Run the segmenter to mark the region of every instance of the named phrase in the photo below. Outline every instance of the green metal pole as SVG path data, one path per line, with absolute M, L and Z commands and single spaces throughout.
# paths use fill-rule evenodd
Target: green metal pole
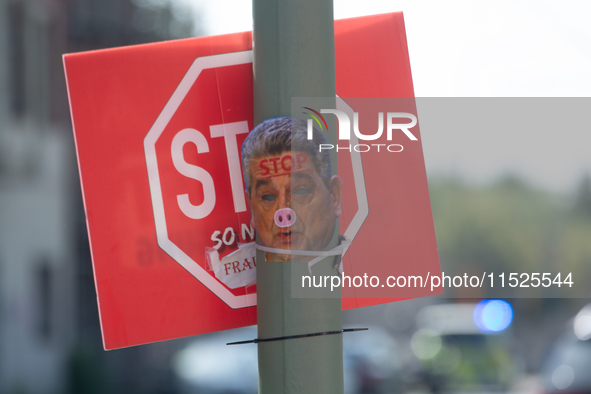
M 291 97 L 335 97 L 334 36 L 333 7 L 332 0 L 253 0 L 254 33 L 254 119 L 257 124 L 268 118 L 291 115 Z M 343 393 L 343 362 L 342 335 L 330 335 L 269 342 L 258 343 L 259 393 L 264 394 L 297 393 L 317 394 Z M 257 288 L 258 338 L 268 338 L 340 330 L 342 326 L 341 299 L 329 299 L 292 298 L 290 289 L 292 272 L 290 263 L 266 262 L 264 252 L 257 251 Z M 334 258 L 328 258 L 314 266 L 316 273 L 333 274 L 332 265 Z

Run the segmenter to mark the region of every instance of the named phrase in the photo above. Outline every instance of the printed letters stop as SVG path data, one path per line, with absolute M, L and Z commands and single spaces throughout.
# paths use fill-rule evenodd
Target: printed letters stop
M 216 200 L 216 194 L 213 179 L 207 171 L 200 167 L 186 162 L 183 153 L 184 146 L 188 143 L 194 143 L 198 153 L 204 153 L 209 152 L 209 146 L 207 140 L 203 134 L 195 129 L 188 128 L 180 131 L 175 135 L 171 145 L 171 152 L 174 165 L 178 172 L 187 177 L 198 181 L 202 184 L 204 197 L 204 201 L 198 205 L 194 205 L 190 202 L 188 194 L 177 195 L 178 206 L 186 216 L 192 219 L 201 219 L 207 217 L 213 210 Z M 240 153 L 237 141 L 237 134 L 247 134 L 249 130 L 247 121 L 210 126 L 210 138 L 224 137 L 226 156 L 228 164 L 235 213 L 246 211 L 246 204 L 243 192 L 244 188 L 240 163 Z
M 261 176 L 268 178 L 283 175 L 287 175 L 293 172 L 297 172 L 301 170 L 304 163 L 307 161 L 308 157 L 306 153 L 300 152 L 293 154 L 286 154 L 281 157 L 275 157 L 261 160 L 259 164 L 261 171 Z M 292 172 L 292 162 L 294 162 L 294 167 Z M 295 156 L 295 160 L 291 157 Z

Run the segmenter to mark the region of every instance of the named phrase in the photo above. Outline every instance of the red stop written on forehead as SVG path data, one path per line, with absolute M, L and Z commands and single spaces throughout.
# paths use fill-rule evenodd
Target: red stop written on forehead
M 291 173 L 309 171 L 307 170 L 302 170 L 302 166 L 308 159 L 308 154 L 301 152 L 293 154 L 294 159 L 292 159 L 292 155 L 290 152 L 279 157 L 273 157 L 268 159 L 264 159 L 259 162 L 259 164 L 261 171 L 261 179 L 284 175 L 288 175 Z M 293 170 L 291 169 L 293 164 Z

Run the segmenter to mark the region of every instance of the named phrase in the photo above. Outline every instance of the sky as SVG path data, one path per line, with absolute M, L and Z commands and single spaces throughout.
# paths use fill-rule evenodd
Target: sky
M 591 25 L 588 21 L 591 14 L 591 1 L 506 0 L 393 1 L 371 0 L 334 0 L 335 19 L 398 11 L 404 14 L 415 93 L 416 97 L 591 97 Z M 420 128 L 428 175 L 452 174 L 477 183 L 489 183 L 511 172 L 536 187 L 563 193 L 574 191 L 583 175 L 591 172 L 591 138 L 587 134 L 589 122 L 585 122 L 584 109 L 574 113 L 574 119 L 581 119 L 580 127 L 560 128 L 560 113 L 546 111 L 539 117 L 549 117 L 548 122 L 538 120 L 535 127 L 528 127 L 527 119 L 520 119 L 518 130 L 511 128 L 496 130 L 494 141 L 504 136 L 502 147 L 491 148 L 490 131 L 465 127 L 443 132 L 436 127 Z M 251 0 L 176 0 L 191 5 L 209 35 L 252 30 Z M 574 107 L 579 108 L 584 99 L 574 100 Z M 535 100 L 528 100 L 525 105 L 534 104 Z

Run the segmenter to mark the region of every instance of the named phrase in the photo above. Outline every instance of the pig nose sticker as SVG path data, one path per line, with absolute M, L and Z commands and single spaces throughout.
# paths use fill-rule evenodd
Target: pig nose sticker
M 289 208 L 284 208 L 276 211 L 274 218 L 275 223 L 278 227 L 282 228 L 287 227 L 293 225 L 296 221 L 297 217 L 295 211 Z

